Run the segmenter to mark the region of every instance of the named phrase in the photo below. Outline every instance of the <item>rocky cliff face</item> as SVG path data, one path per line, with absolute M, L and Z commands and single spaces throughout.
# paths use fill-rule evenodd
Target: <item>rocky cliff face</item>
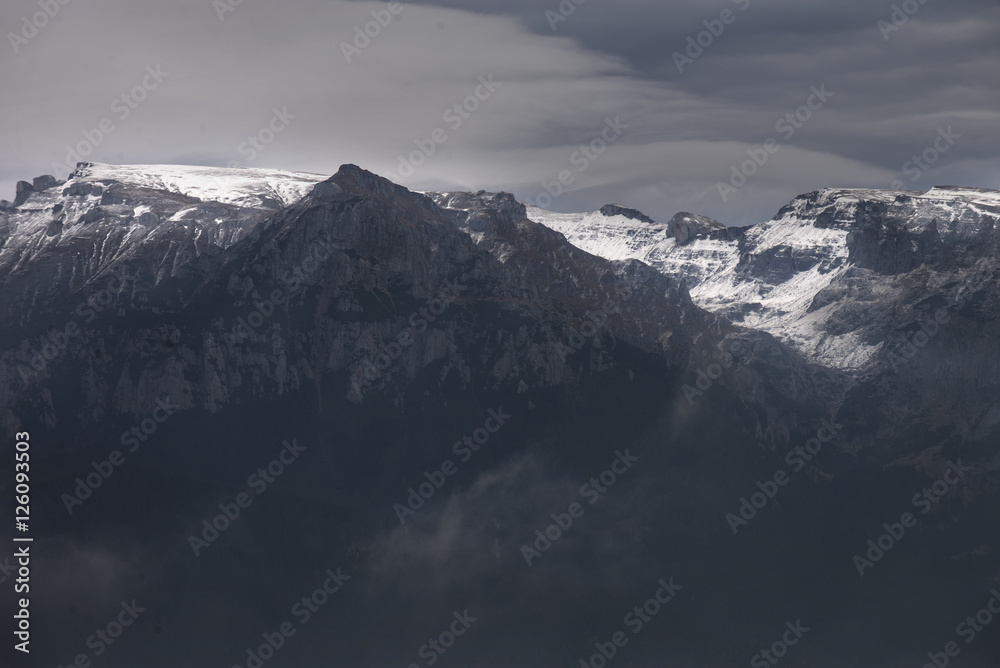
M 843 405 L 864 426 L 854 447 L 863 451 L 902 429 L 911 432 L 946 429 L 954 425 L 963 435 L 990 433 L 1000 413 L 999 359 L 995 344 L 1000 338 L 998 315 L 1000 192 L 945 186 L 921 194 L 868 190 L 824 190 L 803 195 L 782 208 L 772 221 L 724 233 L 708 222 L 690 226 L 687 239 L 672 234 L 648 235 L 655 224 L 632 224 L 631 229 L 587 215 L 535 213 L 536 219 L 564 233 L 571 242 L 605 257 L 638 257 L 671 278 L 685 281 L 696 304 L 740 326 L 766 331 L 817 365 L 842 372 Z M 613 243 L 616 237 L 630 240 L 624 248 Z M 940 401 L 941 392 L 959 401 Z
M 829 410 L 853 405 L 860 419 L 876 386 L 886 395 L 868 422 L 911 413 L 935 426 L 958 423 L 966 434 L 987 434 L 997 421 L 996 293 L 1000 195 L 952 187 L 922 194 L 832 190 L 802 195 L 766 223 L 732 231 L 709 219 L 681 212 L 664 226 L 616 204 L 584 217 L 526 208 L 507 193 L 416 194 L 350 165 L 330 179 L 293 173 L 197 168 L 127 168 L 82 164 L 65 184 L 44 176 L 23 185 L 16 206 L 4 215 L 5 239 L 0 255 L 5 303 L 0 395 L 7 402 L 3 425 L 18 430 L 18 403 L 41 412 L 52 427 L 67 422 L 46 386 L 71 364 L 80 376 L 87 400 L 67 413 L 99 420 L 110 413 L 142 414 L 164 393 L 184 396 L 189 405 L 218 410 L 245 393 L 277 396 L 346 373 L 340 394 L 358 402 L 372 389 L 399 393 L 432 363 L 470 379 L 470 343 L 492 386 L 552 386 L 573 377 L 564 346 L 587 327 L 592 369 L 608 364 L 606 345 L 632 346 L 690 374 L 711 363 L 724 339 L 750 339 L 760 365 L 741 365 L 726 382 L 749 402 L 780 402 L 778 396 Z M 462 286 L 440 318 L 396 352 L 397 337 L 411 329 L 411 316 L 454 284 Z M 957 407 L 932 409 L 942 385 L 963 399 Z M 519 326 L 485 335 L 489 317 L 511 318 Z M 289 301 L 281 309 L 269 299 L 274 289 Z
M 894 370 L 889 355 L 927 312 L 927 305 L 933 301 L 955 303 L 995 284 L 1000 198 L 996 192 L 961 188 L 937 188 L 923 194 L 864 190 L 827 190 L 804 195 L 783 208 L 773 220 L 744 229 L 722 231 L 706 222 L 678 235 L 664 230 L 658 235 L 648 233 L 657 226 L 633 224 L 629 230 L 586 216 L 535 212 L 536 219 L 564 233 L 574 244 L 608 258 L 637 257 L 670 277 L 687 282 L 694 302 L 738 325 L 769 332 L 813 362 L 860 379 Z M 991 336 L 993 316 L 982 312 L 975 325 L 986 327 L 979 338 Z M 985 373 L 992 373 L 992 363 L 987 361 Z
M 1000 413 L 996 193 L 950 188 L 922 194 L 832 190 L 802 195 L 766 223 L 736 230 L 685 212 L 663 225 L 620 205 L 577 216 L 527 208 L 507 193 L 415 193 L 350 164 L 331 177 L 277 171 L 81 164 L 65 183 L 38 178 L 0 213 L 0 423 L 8 435 L 30 429 L 41 467 L 38 513 L 51 519 L 43 542 L 56 585 L 39 593 L 51 637 L 67 637 L 47 650 L 56 663 L 94 630 L 66 608 L 134 596 L 137 588 L 154 601 L 162 638 L 150 628 L 123 661 L 184 661 L 178 637 L 204 645 L 203 665 L 229 665 L 246 654 L 247 629 L 282 621 L 289 593 L 340 562 L 351 576 L 350 611 L 296 641 L 306 663 L 335 656 L 345 665 L 408 665 L 414 652 L 373 640 L 385 626 L 409 630 L 468 606 L 490 621 L 490 634 L 468 637 L 469 656 L 491 656 L 498 667 L 566 664 L 566 647 L 594 647 L 594 620 L 647 599 L 649 584 L 672 574 L 687 590 L 647 639 L 650 663 L 668 653 L 701 666 L 741 660 L 771 632 L 770 616 L 814 613 L 817 644 L 801 658 L 811 666 L 882 665 L 851 656 L 886 644 L 854 633 L 875 624 L 908 647 L 937 628 L 918 608 L 899 610 L 916 577 L 943 587 L 992 572 Z M 859 577 L 851 558 L 957 458 L 968 469 L 879 568 L 876 590 Z M 246 475 L 275 457 L 280 443 L 294 439 L 308 449 L 204 554 L 192 550 L 189 536 L 248 485 Z M 609 467 L 621 451 L 632 458 L 570 529 L 527 564 L 524 549 Z M 69 513 L 66 494 L 133 434 L 147 437 L 112 476 Z M 751 514 L 740 505 L 780 472 L 793 477 Z M 174 408 L 166 421 L 152 418 L 165 400 Z
M 432 365 L 460 382 L 526 388 L 559 385 L 579 375 L 566 357 L 587 345 L 589 369 L 610 366 L 609 348 L 625 344 L 690 373 L 711 362 L 723 338 L 749 336 L 747 348 L 781 349 L 770 337 L 745 334 L 694 305 L 683 283 L 636 261 L 612 262 L 574 248 L 561 235 L 527 219 L 525 207 L 506 194 L 437 196 L 438 203 L 350 165 L 289 206 L 274 210 L 224 202 L 205 202 L 181 188 L 165 191 L 128 173 L 113 179 L 110 167 L 83 165 L 68 181 L 31 194 L 11 215 L 11 235 L 0 253 L 0 262 L 7 270 L 6 350 L 2 356 L 7 431 L 22 428 L 21 414 L 28 409 L 55 429 L 70 424 L 96 425 L 108 415 L 152 412 L 159 396 L 183 397 L 185 407 L 217 411 L 244 396 L 282 396 L 308 385 L 360 402 L 371 390 L 398 395 Z M 742 368 L 734 376 L 755 391 L 803 399 L 822 395 L 804 361 L 782 351 L 789 376 L 776 381 Z M 86 390 L 82 403 L 54 401 L 49 387 L 78 383 Z M 445 310 L 431 318 L 421 311 L 441 303 Z M 223 178 L 205 173 L 203 182 Z

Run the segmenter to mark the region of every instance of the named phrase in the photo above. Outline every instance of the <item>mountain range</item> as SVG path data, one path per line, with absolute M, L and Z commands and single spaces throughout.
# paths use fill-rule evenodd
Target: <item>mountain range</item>
M 34 601 L 43 658 L 68 666 L 99 622 L 132 598 L 149 609 L 101 659 L 108 665 L 252 665 L 253 652 L 288 619 L 300 633 L 286 636 L 267 665 L 462 665 L 466 666 L 673 665 L 918 666 L 955 638 L 957 622 L 981 609 L 1000 579 L 996 553 L 1000 414 L 1000 191 L 946 186 L 923 192 L 826 188 L 797 197 L 767 222 L 737 228 L 685 211 L 663 224 L 621 203 L 584 213 L 547 212 L 501 192 L 414 192 L 351 164 L 330 177 L 281 170 L 80 163 L 65 182 L 46 175 L 19 183 L 14 202 L 0 202 L 0 419 L 6 437 L 31 432 L 40 582 Z M 342 588 L 303 622 L 292 606 L 340 568 Z M 963 666 L 996 666 L 1000 649 L 995 632 L 961 645 Z M 788 628 L 800 630 L 786 657 L 768 654 Z M 427 642 L 466 619 L 453 647 Z M 675 592 L 655 615 L 642 605 L 663 588 Z M 1 488 L 13 494 L 13 461 L 4 461 Z M 235 507 L 243 509 L 221 529 L 213 519 Z M 252 477 L 277 460 L 282 473 Z

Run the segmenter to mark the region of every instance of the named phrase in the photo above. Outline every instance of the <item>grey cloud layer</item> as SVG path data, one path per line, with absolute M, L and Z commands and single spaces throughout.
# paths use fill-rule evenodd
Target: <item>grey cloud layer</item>
M 341 49 L 385 2 L 303 1 L 274 5 L 245 0 L 220 19 L 211 2 L 170 3 L 71 0 L 15 54 L 7 32 L 17 32 L 39 4 L 22 0 L 3 4 L 0 17 L 6 38 L 0 63 L 6 131 L 0 141 L 0 189 L 12 199 L 14 181 L 46 173 L 107 116 L 116 125 L 87 159 L 128 163 L 240 164 L 331 173 L 348 161 L 391 177 L 403 156 L 439 127 L 449 136 L 404 185 L 417 189 L 504 189 L 529 198 L 570 165 L 572 152 L 599 135 L 606 118 L 618 116 L 630 126 L 618 142 L 594 160 L 552 208 L 563 210 L 590 209 L 619 200 L 663 220 L 682 208 L 738 225 L 767 218 L 798 193 L 829 186 L 887 187 L 898 178 L 915 190 L 943 182 L 996 188 L 1000 182 L 1000 87 L 1000 8 L 991 2 L 930 0 L 885 40 L 876 22 L 892 17 L 894 3 L 752 2 L 674 2 L 587 0 L 553 30 L 545 12 L 558 11 L 559 1 L 407 2 L 349 64 Z M 746 149 L 777 136 L 774 123 L 804 103 L 810 86 L 824 84 L 836 95 L 733 197 L 723 202 L 715 184 L 730 177 L 730 166 L 747 159 Z M 916 182 L 901 176 L 904 163 L 930 145 L 938 128 L 950 126 L 963 137 Z M 728 8 L 736 19 L 680 73 L 672 55 Z M 491 74 L 503 85 L 456 129 L 443 120 L 445 111 L 475 92 L 477 77 Z M 171 75 L 123 118 L 111 105 L 141 82 L 147 66 L 159 66 Z M 295 116 L 261 151 L 240 150 L 242 143 L 268 125 L 276 107 Z

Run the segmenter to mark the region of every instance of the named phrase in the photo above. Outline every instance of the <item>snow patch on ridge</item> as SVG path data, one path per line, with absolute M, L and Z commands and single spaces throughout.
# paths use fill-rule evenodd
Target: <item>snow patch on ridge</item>
M 738 243 L 721 239 L 712 239 L 701 236 L 683 245 L 678 244 L 666 223 L 644 223 L 622 215 L 606 216 L 598 211 L 578 214 L 555 213 L 532 206 L 526 206 L 528 218 L 563 234 L 569 242 L 585 251 L 609 260 L 639 260 L 673 277 L 686 279 L 690 288 L 731 273 L 739 262 Z
M 225 168 L 179 165 L 113 165 L 101 163 L 84 163 L 72 174 L 69 182 L 116 181 L 127 185 L 166 191 L 206 201 L 212 201 L 246 207 L 280 208 L 294 203 L 310 192 L 317 183 L 327 180 L 329 176 L 284 170 L 253 168 Z
M 864 189 L 825 189 L 796 198 L 772 220 L 752 226 L 738 240 L 701 233 L 685 244 L 678 244 L 665 225 L 644 223 L 621 216 L 605 216 L 598 212 L 563 214 L 527 206 L 528 218 L 560 232 L 576 247 L 610 260 L 637 259 L 674 278 L 687 280 L 693 302 L 739 325 L 768 332 L 812 360 L 847 371 L 858 371 L 867 366 L 884 344 L 866 342 L 860 331 L 834 331 L 829 322 L 843 305 L 835 302 L 813 310 L 815 298 L 850 269 L 847 239 L 871 204 L 882 206 L 904 224 L 911 234 L 920 234 L 935 224 L 939 234 L 977 235 L 983 226 L 1000 223 L 1000 192 L 960 187 L 937 187 L 925 192 Z M 891 286 L 883 286 L 876 298 L 888 304 L 898 297 Z

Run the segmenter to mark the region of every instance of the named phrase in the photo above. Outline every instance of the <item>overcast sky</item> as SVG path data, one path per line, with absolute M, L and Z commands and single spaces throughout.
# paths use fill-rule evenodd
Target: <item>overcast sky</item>
M 415 189 L 505 190 L 532 201 L 563 172 L 565 193 L 539 202 L 559 211 L 589 210 L 611 201 L 639 208 L 660 221 L 683 209 L 740 225 L 768 219 L 793 196 L 819 188 L 841 186 L 922 189 L 941 184 L 1000 188 L 1000 4 L 993 0 L 911 0 L 894 11 L 894 3 L 814 0 L 586 0 L 581 4 L 556 0 L 422 0 L 402 3 L 390 14 L 387 3 L 334 0 L 49 0 L 50 19 L 35 0 L 5 0 L 0 7 L 0 85 L 4 130 L 0 138 L 0 197 L 13 200 L 15 181 L 55 172 L 71 146 L 92 137 L 98 145 L 85 159 L 113 163 L 167 163 L 269 167 L 333 174 L 342 163 L 354 163 Z M 434 150 L 407 179 L 399 175 L 401 157 L 418 150 L 417 141 Z M 722 194 L 717 183 L 729 181 L 754 149 L 762 165 L 746 164 L 746 184 Z M 936 161 L 925 168 L 904 163 L 925 152 Z M 248 136 L 274 140 L 251 150 Z M 781 120 L 809 102 L 794 124 Z M 447 110 L 471 96 L 461 114 Z M 812 87 L 833 94 L 824 100 L 811 94 Z M 759 146 L 773 137 L 770 154 Z M 486 89 L 479 77 L 500 84 Z

